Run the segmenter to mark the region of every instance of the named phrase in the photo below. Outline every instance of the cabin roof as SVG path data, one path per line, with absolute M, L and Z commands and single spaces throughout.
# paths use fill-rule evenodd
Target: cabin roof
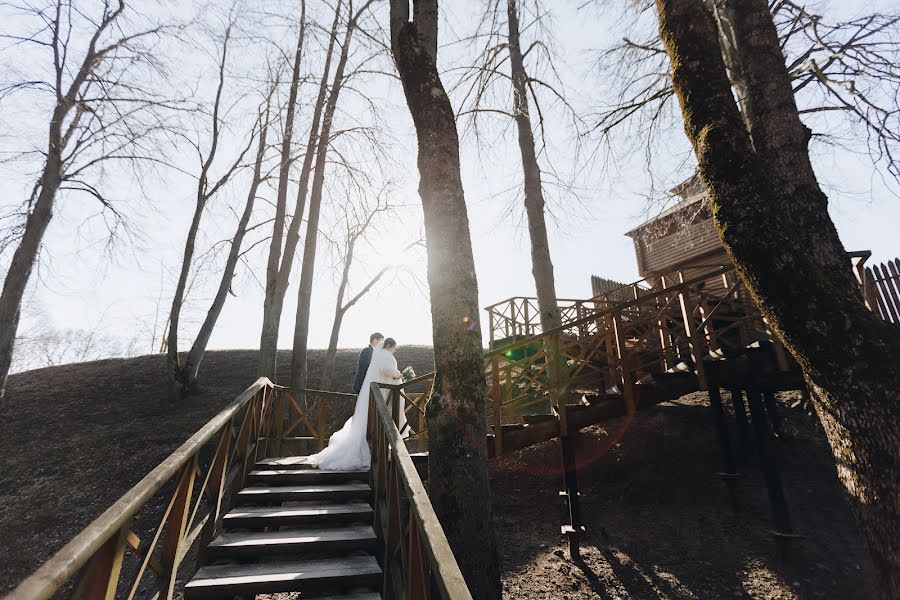
M 699 172 L 695 172 L 691 177 L 676 186 L 669 191 L 672 196 L 680 196 L 681 200 L 653 217 L 642 223 L 625 233 L 625 235 L 634 239 L 652 225 L 660 222 L 673 215 L 683 212 L 688 208 L 706 199 L 706 190 L 699 176 Z

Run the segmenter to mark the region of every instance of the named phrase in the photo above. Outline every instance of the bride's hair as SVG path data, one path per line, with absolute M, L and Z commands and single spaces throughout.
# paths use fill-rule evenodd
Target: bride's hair
M 389 337 L 384 340 L 383 347 L 386 351 L 387 350 L 396 346 L 397 346 L 397 341 L 392 338 Z

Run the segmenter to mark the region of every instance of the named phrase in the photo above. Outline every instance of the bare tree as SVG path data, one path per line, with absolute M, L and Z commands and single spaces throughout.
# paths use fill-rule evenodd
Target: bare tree
M 769 7 L 776 26 L 781 51 L 785 56 L 797 105 L 807 125 L 813 129 L 813 140 L 868 152 L 877 166 L 896 182 L 900 182 L 900 164 L 897 159 L 900 131 L 900 99 L 895 92 L 900 84 L 900 12 L 873 13 L 842 21 L 833 21 L 803 4 L 789 0 L 769 0 Z M 658 36 L 648 30 L 648 18 L 653 16 L 653 2 L 642 0 L 628 6 L 636 6 L 632 25 L 623 40 L 600 54 L 597 64 L 615 92 L 591 117 L 594 123 L 592 133 L 608 143 L 645 153 L 648 166 L 670 127 L 678 121 L 669 71 L 669 60 Z M 747 94 L 728 13 L 741 3 L 705 0 L 707 4 L 717 7 L 717 27 L 724 59 L 743 111 Z M 850 128 L 839 128 L 837 118 L 841 118 Z
M 501 591 L 496 542 L 491 520 L 491 507 L 486 458 L 485 393 L 482 341 L 478 318 L 478 291 L 467 211 L 461 179 L 459 149 L 454 112 L 437 70 L 438 31 L 438 0 L 415 0 L 411 14 L 409 0 L 390 0 L 391 47 L 418 138 L 419 189 L 424 213 L 435 362 L 434 386 L 427 409 L 429 432 L 429 495 L 473 596 L 485 600 L 500 599 Z
M 284 237 L 290 169 L 293 161 L 291 153 L 298 93 L 301 76 L 300 70 L 303 53 L 306 28 L 306 1 L 301 0 L 300 25 L 292 68 L 291 84 L 285 112 L 285 126 L 282 138 L 275 215 L 267 262 L 265 293 L 263 308 L 263 321 L 257 367 L 258 376 L 275 377 L 278 335 L 284 297 L 287 289 L 304 209 L 314 146 L 318 133 L 320 116 L 325 96 L 325 85 L 330 67 L 331 56 L 340 4 L 339 0 L 325 61 L 324 74 L 315 106 L 306 151 L 302 168 L 293 219 L 288 227 L 287 240 Z M 286 245 L 282 254 L 282 242 Z
M 200 141 L 193 142 L 200 162 L 200 169 L 197 181 L 195 208 L 188 230 L 179 274 L 168 319 L 165 345 L 167 354 L 167 375 L 170 399 L 174 401 L 180 397 L 181 391 L 190 381 L 183 376 L 187 373 L 179 363 L 178 348 L 178 338 L 181 312 L 185 298 L 195 250 L 197 235 L 199 231 L 202 217 L 208 203 L 240 170 L 245 156 L 253 142 L 253 137 L 251 133 L 247 144 L 217 180 L 210 182 L 210 171 L 216 158 L 220 143 L 224 121 L 222 102 L 226 79 L 229 45 L 235 25 L 234 12 L 224 27 L 218 61 L 218 81 L 210 115 L 211 125 L 208 151 L 204 154 Z
M 464 87 L 463 107 L 459 115 L 469 118 L 477 138 L 479 134 L 479 119 L 488 116 L 511 119 L 516 126 L 524 180 L 524 202 L 531 246 L 532 266 L 542 326 L 545 331 L 560 325 L 553 268 L 546 227 L 543 171 L 538 159 L 542 154 L 547 161 L 547 102 L 542 103 L 539 91 L 550 96 L 552 102 L 563 104 L 577 133 L 579 118 L 563 92 L 549 44 L 544 41 L 541 34 L 547 35 L 545 22 L 548 12 L 539 0 L 506 0 L 504 9 L 500 0 L 491 0 L 477 30 L 471 38 L 481 44 L 476 64 L 462 69 L 463 74 L 457 87 Z M 520 28 L 520 15 L 527 4 L 531 11 L 525 29 L 534 32 L 534 40 L 523 50 Z M 495 105 L 490 102 L 493 87 L 501 87 L 503 101 L 512 96 L 512 107 Z M 526 62 L 530 57 L 533 67 L 545 62 L 544 69 L 553 79 L 543 78 L 530 70 Z M 540 146 L 536 142 L 529 104 L 536 108 Z M 551 175 L 556 176 L 556 171 L 550 166 Z
M 252 214 L 259 187 L 264 178 L 263 164 L 267 148 L 267 134 L 270 126 L 271 102 L 275 87 L 274 84 L 270 89 L 259 115 L 257 133 L 258 141 L 251 179 L 243 212 L 238 222 L 235 233 L 230 241 L 230 248 L 216 294 L 185 361 L 180 378 L 183 388 L 189 390 L 197 385 L 199 368 L 210 338 L 229 294 L 232 290 L 232 283 L 238 261 L 242 254 L 242 246 Z
M 346 69 L 354 33 L 358 27 L 360 19 L 369 9 L 374 0 L 366 0 L 358 9 L 354 11 L 353 0 L 348 0 L 348 17 L 338 60 L 323 113 L 321 130 L 319 134 L 316 149 L 316 159 L 310 193 L 309 209 L 298 293 L 297 311 L 293 341 L 291 372 L 291 387 L 298 389 L 306 389 L 307 373 L 307 353 L 310 313 L 310 305 L 317 247 L 319 225 L 328 152 L 332 141 L 332 127 L 335 113 L 342 88 L 346 80 Z
M 23 153 L 40 156 L 42 163 L 30 193 L 22 203 L 22 211 L 10 216 L 12 225 L 6 228 L 0 249 L 16 245 L 0 297 L 0 388 L 10 368 L 21 302 L 60 194 L 85 194 L 98 202 L 118 228 L 123 223 L 121 213 L 102 187 L 103 172 L 114 164 L 129 165 L 160 160 L 156 140 L 169 129 L 165 113 L 178 104 L 160 93 L 159 76 L 165 72 L 154 46 L 167 29 L 161 24 L 146 25 L 123 0 L 101 2 L 97 8 L 78 5 L 74 0 L 57 0 L 49 3 L 5 2 L 3 8 L 16 14 L 17 32 L 0 34 L 0 39 L 10 45 L 4 51 L 23 49 L 23 60 L 33 64 L 36 72 L 0 88 L 0 99 L 19 94 L 32 93 L 37 104 L 49 99 L 46 149 Z M 32 28 L 28 32 L 19 29 L 25 21 Z
M 375 288 L 384 277 L 401 267 L 396 264 L 387 264 L 366 279 L 364 284 L 353 295 L 349 294 L 352 267 L 357 257 L 358 245 L 362 242 L 371 242 L 373 234 L 377 233 L 377 218 L 394 213 L 394 207 L 379 197 L 376 206 L 367 206 L 363 197 L 358 204 L 344 205 L 343 216 L 340 224 L 344 231 L 343 239 L 334 243 L 339 253 L 340 278 L 336 295 L 334 319 L 319 386 L 323 390 L 330 389 L 333 381 L 334 367 L 339 337 L 344 318 L 348 311 Z M 416 240 L 404 246 L 400 253 L 409 252 L 421 244 L 421 240 Z
M 737 108 L 720 47 L 715 22 L 703 4 L 690 0 L 657 0 L 661 38 L 673 64 L 672 82 L 683 111 L 685 130 L 697 157 L 701 176 L 709 191 L 711 208 L 724 245 L 761 310 L 801 366 L 836 461 L 838 475 L 844 485 L 872 559 L 878 597 L 895 599 L 900 593 L 900 441 L 895 424 L 900 420 L 900 343 L 896 326 L 881 320 L 864 306 L 846 265 L 834 260 L 845 252 L 827 220 L 827 199 L 815 181 L 810 181 L 795 136 L 802 129 L 789 74 L 779 56 L 776 29 L 763 0 L 750 0 L 733 14 L 737 45 L 759 48 L 759 68 L 743 61 L 750 86 L 748 114 L 757 111 L 788 131 L 777 134 L 754 126 L 750 131 Z M 769 146 L 774 136 L 792 146 L 784 152 L 795 155 L 797 176 L 790 190 L 782 187 L 784 155 Z M 808 225 L 826 224 L 822 231 L 806 231 L 798 242 L 795 218 Z

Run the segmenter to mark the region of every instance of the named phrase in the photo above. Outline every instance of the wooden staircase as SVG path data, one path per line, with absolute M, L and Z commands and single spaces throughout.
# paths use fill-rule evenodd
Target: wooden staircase
M 202 566 L 184 588 L 185 600 L 228 598 L 285 592 L 300 592 L 302 599 L 359 600 L 380 600 L 383 583 L 382 569 L 377 559 L 379 542 L 373 527 L 374 514 L 368 471 L 320 471 L 303 465 L 303 456 L 263 460 L 247 475 L 247 486 L 235 495 L 237 506 L 223 516 L 221 533 L 199 552 Z

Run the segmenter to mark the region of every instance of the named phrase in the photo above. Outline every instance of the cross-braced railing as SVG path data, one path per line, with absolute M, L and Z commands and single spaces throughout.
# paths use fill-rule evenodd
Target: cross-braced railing
M 133 599 L 140 591 L 142 597 L 173 598 L 179 566 L 198 539 L 202 549 L 218 532 L 225 507 L 230 501 L 226 494 L 235 493 L 242 487 L 250 467 L 270 450 L 273 408 L 280 389 L 265 378 L 260 378 L 160 464 L 7 596 L 5 600 L 44 600 L 61 591 L 75 598 L 98 599 L 121 598 Z M 169 498 L 156 527 L 142 538 L 134 530 L 134 518 L 159 495 L 163 489 Z M 207 451 L 211 451 L 211 459 L 206 460 Z
M 370 480 L 374 493 L 375 527 L 385 551 L 383 564 L 384 580 L 382 596 L 385 600 L 418 599 L 471 600 L 471 595 L 416 469 L 399 429 L 400 419 L 399 386 L 393 386 L 386 402 L 378 383 L 372 383 L 370 390 L 370 400 L 368 420 L 368 435 L 371 443 L 372 461 Z

